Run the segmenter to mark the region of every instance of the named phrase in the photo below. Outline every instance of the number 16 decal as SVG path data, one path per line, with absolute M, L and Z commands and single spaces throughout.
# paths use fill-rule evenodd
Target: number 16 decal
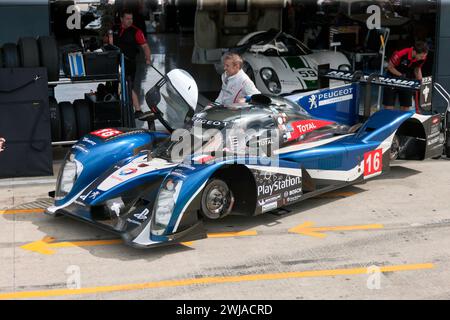
M 382 149 L 378 149 L 373 151 L 365 153 L 364 156 L 364 178 L 366 178 L 380 174 L 381 174 L 382 168 Z

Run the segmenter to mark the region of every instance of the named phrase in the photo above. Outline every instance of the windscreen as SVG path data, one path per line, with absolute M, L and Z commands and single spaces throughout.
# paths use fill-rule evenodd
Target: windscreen
M 186 123 L 189 121 L 193 113 L 193 109 L 191 107 L 183 98 L 168 78 L 160 74 L 156 71 L 152 69 L 151 74 L 153 78 L 153 85 L 147 93 L 146 99 L 148 104 L 154 104 L 148 106 L 151 108 L 156 107 L 158 111 L 157 115 L 162 124 L 169 130 L 172 131 L 179 128 L 184 128 Z

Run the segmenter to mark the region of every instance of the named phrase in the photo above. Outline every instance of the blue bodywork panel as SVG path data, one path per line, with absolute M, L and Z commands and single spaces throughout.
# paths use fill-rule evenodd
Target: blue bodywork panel
M 359 85 L 355 83 L 333 88 L 322 89 L 314 91 L 287 96 L 284 97 L 298 104 L 315 118 L 322 119 L 331 120 L 341 124 L 345 124 L 350 126 L 355 124 L 358 122 L 359 114 Z

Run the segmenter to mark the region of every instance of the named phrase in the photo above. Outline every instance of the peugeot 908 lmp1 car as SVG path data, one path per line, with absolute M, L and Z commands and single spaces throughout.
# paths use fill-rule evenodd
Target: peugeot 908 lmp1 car
M 351 184 L 361 182 L 387 172 L 393 157 L 408 159 L 423 159 L 442 154 L 442 115 L 423 116 L 410 112 L 383 110 L 373 114 L 358 130 L 324 119 L 313 118 L 298 105 L 285 98 L 261 95 L 251 96 L 247 102 L 228 106 L 213 106 L 194 112 L 198 96 L 196 83 L 185 71 L 176 69 L 163 76 L 146 94 L 146 102 L 172 134 L 114 128 L 98 130 L 83 137 L 70 151 L 58 177 L 54 205 L 45 210 L 48 215 L 64 214 L 93 224 L 118 234 L 131 246 L 142 248 L 206 238 L 203 219 L 219 219 L 229 214 L 235 214 L 251 216 L 261 214 Z M 411 136 L 407 146 L 398 146 L 396 136 Z M 173 130 L 182 127 L 187 130 Z

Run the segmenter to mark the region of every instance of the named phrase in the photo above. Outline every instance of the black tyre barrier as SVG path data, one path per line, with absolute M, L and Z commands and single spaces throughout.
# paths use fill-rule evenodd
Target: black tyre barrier
M 50 124 L 51 122 L 51 132 L 52 140 L 53 142 L 62 140 L 62 125 L 60 108 L 55 98 L 49 96 Z
M 76 117 L 74 109 L 72 103 L 68 102 L 60 102 L 59 105 L 61 114 L 62 124 L 62 140 L 67 141 L 77 140 L 77 132 Z
M 77 130 L 78 138 L 80 138 L 85 135 L 92 131 L 91 120 L 89 105 L 87 101 L 83 99 L 79 99 L 74 101 L 73 106 L 75 112 L 77 125 Z
M 20 66 L 20 62 L 19 58 L 18 51 L 16 44 L 12 43 L 7 43 L 3 45 L 2 54 L 3 52 L 3 61 L 4 67 L 9 68 L 15 68 Z
M 18 42 L 18 50 L 20 58 L 21 66 L 24 67 L 38 67 L 40 66 L 38 45 L 36 39 L 29 37 L 20 38 Z
M 59 81 L 59 76 L 60 71 L 59 56 L 58 49 L 56 41 L 53 37 L 45 36 L 40 36 L 37 41 L 38 42 L 38 46 L 40 61 L 40 66 L 47 68 L 48 81 Z

